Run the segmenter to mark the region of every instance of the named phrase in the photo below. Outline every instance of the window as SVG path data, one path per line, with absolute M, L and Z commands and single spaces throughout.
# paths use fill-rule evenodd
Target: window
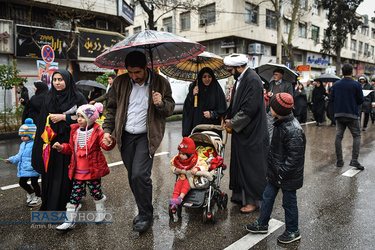
M 266 12 L 266 26 L 267 28 L 276 29 L 276 17 L 275 12 L 267 9 Z
M 364 51 L 364 55 L 367 56 L 368 56 L 369 50 L 369 44 L 367 43 L 365 43 Z M 360 43 L 362 43 L 361 41 Z
M 371 56 L 374 56 L 374 46 L 371 46 L 371 51 L 370 52 Z
M 361 41 L 359 41 L 358 54 L 362 54 L 363 44 L 363 42 Z M 368 47 L 368 43 L 367 46 Z M 368 48 L 366 49 L 368 50 Z
M 289 34 L 291 25 L 291 21 L 290 21 L 286 19 L 284 19 L 284 33 Z
M 344 45 L 344 49 L 345 47 L 347 50 L 348 46 L 348 39 L 345 39 Z
M 371 38 L 374 38 L 375 40 L 375 30 L 373 27 L 371 30 Z
M 300 0 L 300 8 L 307 10 L 307 0 Z
M 312 33 L 311 39 L 317 42 L 319 42 L 319 27 L 317 26 L 312 25 L 311 27 Z
M 306 33 L 307 35 L 306 30 L 306 24 L 304 23 L 299 23 L 298 29 L 298 33 L 299 37 L 307 38 L 306 37 Z
M 255 4 L 246 3 L 245 6 L 245 22 L 247 23 L 258 24 L 258 6 L 254 5 Z
M 135 6 L 134 13 L 135 16 L 141 15 L 142 13 L 143 8 L 142 7 L 138 1 Z
M 200 23 L 207 23 L 205 24 L 215 23 L 216 21 L 215 3 L 206 6 L 199 9 L 199 17 Z
M 352 39 L 351 41 L 350 48 L 352 50 L 356 50 L 356 40 Z
M 184 12 L 186 13 L 181 13 L 180 16 L 181 30 L 189 30 L 190 28 L 190 12 Z
M 363 30 L 362 30 L 364 35 L 369 36 L 369 27 L 364 27 Z
M 106 21 L 102 20 L 96 20 L 96 27 L 97 29 L 108 30 L 108 23 Z
M 324 9 L 324 16 L 327 20 L 329 17 L 329 9 Z
M 141 32 L 141 26 L 137 26 L 139 27 L 135 27 L 133 30 L 133 34 L 136 34 Z
M 320 1 L 318 0 L 313 0 L 312 9 L 311 11 L 313 15 L 318 15 L 319 17 L 320 13 Z
M 172 17 L 167 18 L 163 19 L 163 28 L 164 32 L 172 32 Z

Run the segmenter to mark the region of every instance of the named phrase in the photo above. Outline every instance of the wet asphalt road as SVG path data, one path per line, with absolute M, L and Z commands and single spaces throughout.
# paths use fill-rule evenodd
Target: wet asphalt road
M 244 215 L 239 213 L 240 206 L 230 202 L 225 210 L 219 209 L 216 213 L 216 224 L 202 224 L 202 209 L 183 209 L 181 220 L 176 223 L 169 220 L 168 206 L 172 193 L 175 177 L 170 173 L 169 161 L 177 152 L 176 147 L 182 138 L 180 134 L 180 121 L 167 122 L 166 134 L 158 152 L 169 152 L 155 157 L 152 177 L 153 181 L 154 219 L 151 227 L 144 233 L 140 234 L 132 231 L 132 220 L 136 213 L 136 206 L 127 181 L 127 173 L 123 165 L 111 166 L 111 174 L 103 178 L 103 191 L 107 197 L 107 209 L 112 211 L 114 222 L 110 224 L 78 224 L 74 230 L 64 234 L 54 230 L 55 224 L 4 223 L 0 223 L 0 249 L 70 249 L 74 248 L 89 249 L 95 248 L 102 249 L 224 249 L 248 234 L 244 227 L 248 223 L 253 222 L 259 215 L 259 210 L 251 214 Z M 336 167 L 334 147 L 335 128 L 329 126 L 327 121 L 321 128 L 313 124 L 303 125 L 307 139 L 304 187 L 297 192 L 302 240 L 286 245 L 277 243 L 277 237 L 285 230 L 284 225 L 255 245 L 252 249 L 374 249 L 375 241 L 374 233 L 375 217 L 375 187 L 374 183 L 375 175 L 375 125 L 370 123 L 368 128 L 362 135 L 360 162 L 365 166 L 365 170 L 352 177 L 341 175 L 349 169 L 352 139 L 350 133 L 346 132 L 343 142 L 345 164 L 343 168 Z M 6 190 L 0 190 L 0 222 L 30 222 L 30 208 L 25 206 L 26 192 L 18 187 Z M 9 165 L 0 161 L 0 187 L 18 183 L 16 175 L 16 165 Z M 20 139 L 0 141 L 0 158 L 6 158 L 17 153 Z M 284 212 L 281 205 L 281 193 L 279 193 L 273 211 L 272 218 L 284 223 Z M 116 149 L 106 154 L 108 163 L 121 161 L 120 152 Z M 91 197 L 87 196 L 83 199 L 82 210 L 94 211 L 95 207 Z M 222 191 L 228 193 L 229 171 L 227 170 L 221 184 Z M 224 162 L 229 165 L 230 141 L 228 141 Z

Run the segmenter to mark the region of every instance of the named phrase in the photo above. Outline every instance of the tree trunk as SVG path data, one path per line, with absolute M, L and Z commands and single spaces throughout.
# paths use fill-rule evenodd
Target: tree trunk
M 341 70 L 340 72 L 341 66 L 341 48 L 339 49 L 340 48 L 336 49 L 336 75 L 339 76 L 341 75 Z

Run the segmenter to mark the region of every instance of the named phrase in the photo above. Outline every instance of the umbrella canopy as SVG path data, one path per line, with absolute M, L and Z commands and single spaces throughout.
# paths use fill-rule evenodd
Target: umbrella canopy
M 101 68 L 120 69 L 125 69 L 125 59 L 128 53 L 135 51 L 147 52 L 146 56 L 149 67 L 158 67 L 178 63 L 187 60 L 196 56 L 204 51 L 204 46 L 198 43 L 172 33 L 150 30 L 146 30 L 128 37 L 113 46 L 110 50 L 103 53 L 96 58 L 94 64 Z
M 229 77 L 230 73 L 227 71 L 226 67 L 223 63 L 223 58 L 215 54 L 208 52 L 203 52 L 197 56 L 180 63 L 170 65 L 161 67 L 160 71 L 164 74 L 175 79 L 189 81 L 195 81 L 197 78 L 199 72 L 202 68 L 207 67 L 211 68 L 215 75 L 216 79 L 221 79 Z
M 255 70 L 260 76 L 270 82 L 273 76 L 273 71 L 276 69 L 280 69 L 284 70 L 284 72 L 283 79 L 284 79 L 292 83 L 296 82 L 298 74 L 292 70 L 287 67 L 286 65 L 280 64 L 271 63 L 267 63 L 265 64 L 260 66 L 256 68 L 255 69 Z
M 81 80 L 77 82 L 76 81 L 76 86 L 79 91 L 87 98 L 88 94 L 89 95 L 93 88 L 94 87 L 100 90 L 100 95 L 104 94 L 104 93 L 106 90 L 106 86 L 98 82 L 91 80 Z
M 323 74 L 314 79 L 314 81 L 318 80 L 322 82 L 334 82 L 339 80 L 342 79 L 337 76 L 332 74 Z

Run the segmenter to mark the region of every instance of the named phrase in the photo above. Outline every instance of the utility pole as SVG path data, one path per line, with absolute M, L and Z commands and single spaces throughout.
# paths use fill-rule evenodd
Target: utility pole
M 278 14 L 277 18 L 278 20 L 277 25 L 278 23 L 277 32 L 277 52 L 276 63 L 281 64 L 282 62 L 282 43 L 283 25 L 283 11 L 282 0 L 276 0 L 276 6 L 278 10 Z

